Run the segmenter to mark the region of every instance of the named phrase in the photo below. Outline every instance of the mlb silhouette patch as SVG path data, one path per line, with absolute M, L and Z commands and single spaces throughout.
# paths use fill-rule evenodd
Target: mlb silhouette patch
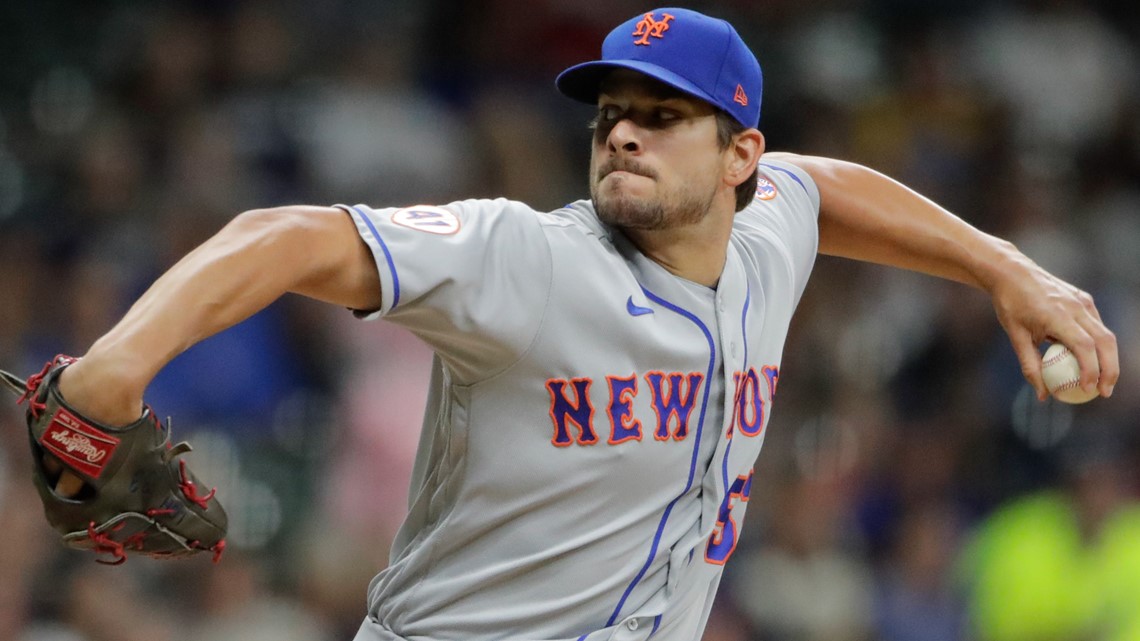
M 454 213 L 442 207 L 422 205 L 417 205 L 398 210 L 392 214 L 392 222 L 399 225 L 413 229 L 439 235 L 448 235 L 456 233 L 460 227 L 460 221 Z
M 667 13 L 663 13 L 663 18 L 659 21 L 654 17 L 653 12 L 648 12 L 644 16 L 635 26 L 635 30 L 632 35 L 639 38 L 634 41 L 634 45 L 642 45 L 647 46 L 651 44 L 650 37 L 661 39 L 664 37 L 664 32 L 669 29 L 669 22 L 674 19 L 673 15 Z
M 776 197 L 778 193 L 775 186 L 768 180 L 762 177 L 758 177 L 756 194 L 759 199 L 764 200 L 770 200 Z

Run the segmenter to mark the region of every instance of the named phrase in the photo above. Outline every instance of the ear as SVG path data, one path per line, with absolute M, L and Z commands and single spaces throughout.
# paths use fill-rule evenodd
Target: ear
M 725 160 L 726 164 L 724 177 L 725 183 L 734 188 L 747 180 L 755 170 L 760 157 L 765 151 L 765 140 L 763 134 L 755 128 L 750 128 L 736 135 L 734 141 L 725 151 Z

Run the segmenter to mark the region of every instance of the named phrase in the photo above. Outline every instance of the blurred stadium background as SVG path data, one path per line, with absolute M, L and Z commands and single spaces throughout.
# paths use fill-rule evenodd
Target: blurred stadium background
M 928 278 L 822 258 L 795 319 L 747 523 L 705 638 L 718 641 L 1140 639 L 1140 521 L 1137 432 L 1140 409 L 1140 17 L 1127 3 L 1066 0 L 724 0 L 687 5 L 730 19 L 753 47 L 766 73 L 762 123 L 770 148 L 854 159 L 905 181 L 986 231 L 1009 238 L 1039 263 L 1093 293 L 1120 341 L 1124 375 L 1113 399 L 1076 407 L 1034 402 L 984 294 Z M 650 6 L 625 0 L 329 0 L 313 2 L 13 0 L 0 10 L 0 365 L 29 374 L 58 352 L 81 354 L 164 268 L 244 209 L 295 203 L 399 205 L 503 195 L 551 209 L 584 194 L 590 109 L 558 97 L 551 80 L 563 66 L 593 57 L 608 28 Z M 381 568 L 402 514 L 429 356 L 408 334 L 297 298 L 288 298 L 175 360 L 147 395 L 197 447 L 190 459 L 201 478 L 218 485 L 234 525 L 223 563 L 133 561 L 110 570 L 61 547 L 42 517 L 28 478 L 21 411 L 10 403 L 0 410 L 0 523 L 0 641 L 350 640 L 363 615 L 367 581 Z

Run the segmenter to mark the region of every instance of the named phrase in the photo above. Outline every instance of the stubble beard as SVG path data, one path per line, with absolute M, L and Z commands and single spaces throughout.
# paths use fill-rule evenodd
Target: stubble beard
M 598 218 L 605 224 L 625 230 L 658 231 L 695 224 L 703 220 L 708 213 L 712 204 L 715 190 L 703 198 L 690 191 L 677 192 L 651 200 L 643 199 L 624 193 L 599 194 L 599 186 L 602 177 L 611 172 L 612 168 L 603 167 L 598 173 L 598 178 L 591 186 L 591 198 Z

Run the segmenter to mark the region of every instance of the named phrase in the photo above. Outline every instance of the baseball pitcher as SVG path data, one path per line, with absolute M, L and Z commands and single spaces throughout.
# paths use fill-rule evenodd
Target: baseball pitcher
M 547 213 L 507 199 L 473 200 L 395 208 L 353 204 L 246 211 L 162 276 L 83 358 L 58 367 L 58 389 L 76 411 L 106 427 L 137 422 L 146 385 L 168 361 L 199 340 L 243 320 L 289 291 L 353 309 L 359 317 L 398 323 L 430 345 L 436 354 L 407 517 L 391 550 L 391 564 L 372 580 L 357 641 L 492 639 L 568 641 L 636 640 L 689 641 L 700 638 L 726 564 L 738 542 L 754 484 L 765 482 L 755 466 L 776 400 L 788 327 L 819 252 L 910 269 L 966 283 L 989 294 L 1028 380 L 1044 398 L 1038 343 L 1048 336 L 1071 347 L 1081 363 L 1081 384 L 1110 396 L 1119 368 L 1115 341 L 1088 295 L 1044 272 L 1007 242 L 982 233 L 906 187 L 867 168 L 836 160 L 766 152 L 760 126 L 761 66 L 730 24 L 693 11 L 666 7 L 641 14 L 614 28 L 602 45 L 601 58 L 566 69 L 555 82 L 563 95 L 595 105 L 588 197 Z

